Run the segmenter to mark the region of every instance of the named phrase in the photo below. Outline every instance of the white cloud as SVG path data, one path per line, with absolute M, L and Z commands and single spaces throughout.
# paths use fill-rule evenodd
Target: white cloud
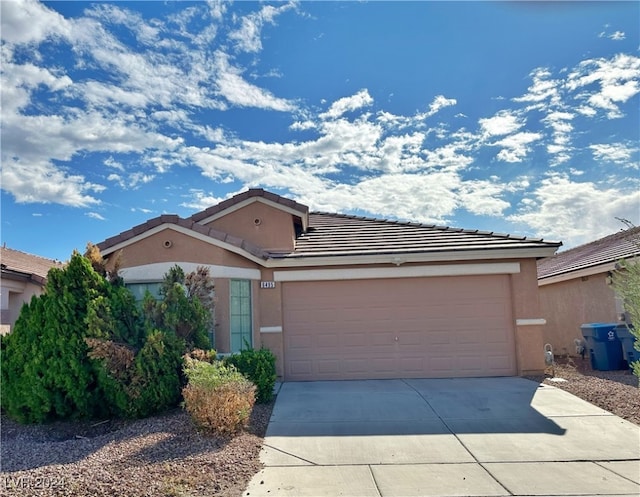
M 98 213 L 94 212 L 88 212 L 84 215 L 93 219 L 104 221 L 107 219 Z
M 500 197 L 507 187 L 506 185 L 486 180 L 473 180 L 464 182 L 461 186 L 460 191 L 460 201 L 463 207 L 470 212 L 477 215 L 498 216 L 502 216 L 504 211 L 510 207 L 510 203 Z
M 586 60 L 580 63 L 576 69 L 568 75 L 566 86 L 571 91 L 582 90 L 575 96 L 578 101 L 586 102 L 589 108 L 596 110 L 600 109 L 606 111 L 606 115 L 610 119 L 618 118 L 623 116 L 620 104 L 624 103 L 640 92 L 640 58 L 626 54 L 619 54 L 610 59 L 599 58 Z M 593 85 L 599 86 L 595 91 L 591 89 Z
M 504 110 L 499 112 L 491 118 L 484 118 L 479 120 L 479 123 L 484 134 L 488 136 L 494 136 L 510 134 L 522 128 L 524 124 L 523 120 L 516 114 L 511 111 Z
M 127 175 L 126 181 L 121 175 L 113 173 L 108 176 L 106 180 L 115 182 L 119 186 L 123 189 L 137 189 L 141 184 L 145 184 L 151 182 L 155 177 L 155 175 L 148 175 L 141 172 L 135 172 Z
M 18 203 L 55 203 L 75 207 L 85 207 L 101 203 L 91 192 L 98 192 L 104 190 L 103 186 L 88 182 L 82 175 L 74 174 L 69 174 L 47 163 L 24 163 L 6 158 L 2 159 L 2 187 L 5 191 L 10 192 Z
M 529 102 L 533 104 L 539 104 L 544 101 L 548 104 L 557 104 L 560 97 L 558 89 L 559 81 L 551 79 L 551 72 L 545 68 L 539 68 L 532 72 L 531 76 L 533 80 L 533 84 L 528 89 L 527 93 L 520 97 L 513 98 L 513 102 Z
M 1 39 L 7 43 L 16 44 L 39 43 L 52 36 L 68 36 L 72 30 L 70 24 L 64 17 L 35 0 L 13 0 L 0 2 Z
M 104 160 L 104 164 L 108 167 L 124 172 L 124 167 L 121 163 L 117 161 L 112 157 L 108 157 L 108 158 Z
M 290 2 L 278 7 L 267 5 L 263 6 L 259 12 L 252 13 L 240 19 L 241 26 L 238 30 L 234 31 L 229 34 L 229 39 L 235 42 L 235 48 L 240 51 L 256 53 L 262 50 L 261 32 L 264 24 L 273 24 L 277 16 L 294 7 L 296 2 Z
M 138 42 L 148 45 L 158 43 L 161 31 L 160 27 L 151 25 L 146 23 L 140 14 L 130 9 L 122 8 L 119 6 L 107 4 L 97 4 L 85 10 L 85 14 L 98 19 L 101 21 L 113 24 L 120 24 L 128 28 L 135 36 Z
M 551 166 L 557 166 L 570 160 L 573 149 L 570 145 L 572 138 L 572 133 L 574 128 L 571 122 L 575 117 L 573 113 L 557 111 L 551 111 L 542 120 L 547 126 L 551 128 L 553 140 L 551 144 L 547 145 L 547 151 L 552 157 L 550 163 Z
M 241 77 L 242 70 L 231 65 L 227 55 L 219 51 L 216 55 L 215 67 L 217 72 L 216 82 L 219 94 L 232 104 L 244 107 L 253 107 L 278 111 L 284 111 L 289 112 L 295 110 L 295 105 L 291 102 L 285 99 L 276 97 L 268 91 L 250 83 Z
M 640 150 L 638 146 L 630 146 L 629 144 L 621 143 L 613 143 L 609 144 L 593 144 L 589 146 L 593 154 L 595 160 L 600 161 L 613 163 L 627 167 L 638 169 L 640 169 L 640 165 L 637 158 L 637 155 Z M 636 155 L 636 161 L 632 160 L 634 155 Z
M 450 106 L 453 106 L 457 104 L 457 100 L 452 98 L 447 98 L 442 95 L 437 95 L 432 102 L 429 107 L 429 111 L 427 112 L 425 118 L 433 115 L 443 108 Z
M 513 222 L 526 224 L 542 237 L 562 241 L 565 245 L 572 246 L 590 241 L 607 235 L 620 229 L 620 224 L 615 218 L 630 219 L 637 224 L 640 201 L 640 184 L 636 181 L 624 190 L 610 186 L 601 186 L 589 181 L 581 182 L 572 181 L 566 174 L 554 174 L 543 180 L 532 193 L 530 197 L 525 198 L 518 212 L 507 219 Z
M 536 141 L 540 140 L 543 136 L 539 133 L 527 132 L 521 132 L 506 137 L 492 144 L 492 145 L 502 147 L 502 149 L 497 155 L 497 159 L 507 162 L 521 162 L 531 150 L 531 144 Z
M 192 209 L 199 211 L 204 210 L 211 206 L 216 205 L 225 200 L 225 197 L 217 197 L 198 189 L 189 189 L 189 201 L 181 203 L 180 206 Z
M 603 31 L 597 35 L 601 38 L 608 38 L 615 41 L 621 41 L 625 39 L 626 39 L 626 34 L 622 31 L 616 31 L 612 33 L 608 33 L 606 29 Z M 608 28 L 608 26 L 605 26 L 605 28 Z
M 366 107 L 373 105 L 373 100 L 367 89 L 363 89 L 351 96 L 340 98 L 331 105 L 328 111 L 319 115 L 320 119 L 334 119 L 339 117 L 346 113 Z

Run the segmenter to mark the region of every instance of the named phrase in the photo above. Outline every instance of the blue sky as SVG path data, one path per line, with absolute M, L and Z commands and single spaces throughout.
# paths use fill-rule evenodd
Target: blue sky
M 623 229 L 619 217 L 640 225 L 640 2 L 276 2 L 43 2 L 10 0 L 1 2 L 2 182 L 1 240 L 9 247 L 64 261 L 89 241 L 96 243 L 165 212 L 188 216 L 251 187 L 262 187 L 308 205 L 314 210 L 408 220 L 562 240 L 566 249 Z

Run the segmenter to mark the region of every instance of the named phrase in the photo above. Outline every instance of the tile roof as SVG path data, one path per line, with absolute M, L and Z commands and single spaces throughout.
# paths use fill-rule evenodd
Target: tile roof
M 44 284 L 48 271 L 53 267 L 57 267 L 61 268 L 65 265 L 60 262 L 8 248 L 4 246 L 0 248 L 0 261 L 2 272 L 5 276 L 9 273 L 20 273 L 38 283 Z
M 539 252 L 531 256 L 543 256 L 553 252 L 560 246 L 561 242 L 547 242 L 540 239 L 483 231 L 456 228 L 320 212 L 309 213 L 306 206 L 260 189 L 252 189 L 185 219 L 175 215 L 162 215 L 125 231 L 98 244 L 100 251 L 112 251 L 117 246 L 158 226 L 169 224 L 196 232 L 202 236 L 227 243 L 260 259 L 276 261 L 321 257 L 416 254 L 435 254 L 444 252 L 477 251 L 487 251 L 509 249 L 535 249 Z M 310 220 L 307 229 L 296 239 L 294 251 L 288 253 L 269 252 L 247 241 L 203 225 L 198 222 L 254 197 L 264 198 L 299 212 Z
M 491 232 L 396 221 L 338 214 L 313 212 L 309 216 L 309 231 L 297 239 L 294 252 L 284 256 L 292 257 L 359 255 L 424 253 L 433 252 L 527 248 L 557 248 L 561 243 Z
M 199 224 L 191 218 L 184 219 L 176 215 L 165 214 L 149 220 L 117 235 L 109 238 L 97 245 L 100 250 L 104 251 L 121 243 L 125 242 L 154 228 L 166 224 L 175 225 L 195 232 L 215 240 L 230 244 L 247 252 L 259 258 L 267 260 L 269 254 L 259 247 L 247 241 L 224 232 Z
M 621 259 L 640 255 L 640 227 L 634 227 L 613 234 L 589 243 L 560 253 L 555 256 L 542 259 L 538 262 L 538 280 L 596 266 L 603 264 L 616 262 Z
M 220 212 L 228 209 L 233 206 L 251 198 L 263 198 L 270 201 L 298 211 L 305 216 L 309 211 L 308 207 L 292 200 L 264 190 L 260 189 L 250 189 L 234 196 L 218 204 L 208 208 L 191 216 L 190 219 L 198 222 Z

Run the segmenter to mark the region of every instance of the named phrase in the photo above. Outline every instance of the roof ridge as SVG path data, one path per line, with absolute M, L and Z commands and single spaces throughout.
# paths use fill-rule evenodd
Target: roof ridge
M 589 246 L 604 243 L 609 241 L 615 238 L 625 238 L 631 234 L 634 238 L 637 233 L 640 237 L 640 226 L 635 226 L 627 229 L 621 228 L 620 230 L 613 233 L 589 242 L 587 242 L 559 253 L 553 256 L 553 257 L 557 258 L 566 254 L 572 253 Z M 628 240 L 631 244 L 635 242 L 635 240 Z
M 63 264 L 63 262 L 58 260 L 59 259 L 53 259 L 45 257 L 40 255 L 34 254 L 20 250 L 11 248 L 4 245 L 0 247 L 1 250 L 2 248 L 2 251 L 10 251 L 22 254 L 31 257 L 43 260 L 43 261 L 56 263 Z
M 452 232 L 490 236 L 507 239 L 523 240 L 535 242 L 544 242 L 543 238 L 533 237 L 529 237 L 521 235 L 514 235 L 506 233 L 501 233 L 490 231 L 438 225 L 434 224 L 429 224 L 412 221 L 405 221 L 382 218 L 378 218 L 320 211 L 311 211 L 309 215 L 317 215 L 366 221 L 380 222 L 384 223 L 432 229 L 440 231 Z M 562 243 L 560 242 L 545 242 L 548 243 Z
M 197 222 L 223 211 L 235 205 L 251 198 L 263 198 L 277 204 L 299 211 L 304 214 L 308 213 L 309 209 L 307 206 L 293 200 L 268 191 L 261 188 L 250 188 L 242 192 L 232 196 L 224 200 L 201 211 L 192 214 L 189 218 Z

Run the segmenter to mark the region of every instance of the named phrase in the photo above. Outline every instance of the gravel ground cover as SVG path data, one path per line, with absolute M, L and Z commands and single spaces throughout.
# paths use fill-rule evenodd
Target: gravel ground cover
M 90 422 L 60 422 L 44 425 L 20 425 L 2 416 L 0 455 L 1 469 L 0 494 L 10 496 L 56 496 L 191 497 L 206 496 L 239 497 L 251 478 L 261 467 L 258 456 L 274 402 L 266 405 L 255 405 L 248 430 L 234 437 L 222 438 L 204 435 L 194 428 L 187 414 L 181 408 L 145 420 Z M 567 391 L 640 426 L 640 391 L 637 378 L 628 371 L 592 371 L 588 360 L 558 357 L 554 375 L 567 381 L 554 383 L 551 367 L 545 375 L 528 379 L 549 384 Z
M 268 404 L 254 406 L 249 428 L 235 437 L 221 438 L 202 434 L 193 426 L 187 413 L 180 409 L 142 420 L 94 422 L 60 422 L 44 425 L 20 425 L 2 416 L 0 457 L 2 478 L 0 482 L 0 495 L 15 496 L 92 496 L 155 497 L 240 496 L 252 476 L 262 467 L 258 456 L 273 406 L 272 402 Z
M 556 357 L 555 378 L 567 381 L 553 381 L 554 373 L 553 368 L 547 368 L 545 376 L 528 377 L 533 380 L 546 383 L 567 391 L 593 404 L 636 424 L 640 426 L 640 391 L 638 377 L 634 376 L 630 370 L 600 371 L 592 370 L 589 359 L 566 357 Z

